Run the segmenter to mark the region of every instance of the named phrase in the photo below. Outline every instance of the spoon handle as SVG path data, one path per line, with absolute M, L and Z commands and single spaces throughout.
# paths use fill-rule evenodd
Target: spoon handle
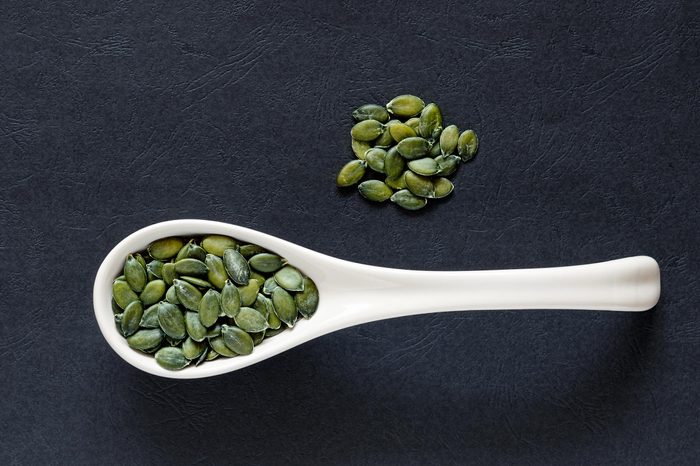
M 401 270 L 371 267 L 361 271 L 363 277 L 355 282 L 359 287 L 347 291 L 346 301 L 351 322 L 357 323 L 407 315 L 457 310 L 550 309 L 608 310 L 619 311 L 646 311 L 658 302 L 660 291 L 660 272 L 657 262 L 651 257 L 637 256 L 605 262 L 584 265 L 549 268 L 456 272 L 434 272 Z M 358 291 L 362 293 L 363 300 L 352 299 Z

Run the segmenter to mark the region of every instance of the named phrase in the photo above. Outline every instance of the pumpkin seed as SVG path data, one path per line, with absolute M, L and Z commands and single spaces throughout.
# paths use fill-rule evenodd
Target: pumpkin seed
M 454 155 L 441 155 L 435 158 L 436 163 L 437 162 L 439 170 L 438 170 L 437 174 L 443 176 L 448 176 L 454 173 L 457 169 L 461 160 L 458 156 Z
M 241 285 L 247 285 L 250 275 L 250 269 L 247 261 L 239 252 L 233 249 L 228 249 L 224 251 L 223 260 L 224 266 L 229 276 L 234 283 Z
M 189 337 L 195 341 L 200 342 L 205 340 L 207 331 L 206 327 L 202 324 L 199 313 L 190 311 L 185 312 L 185 324 L 186 332 Z
M 352 138 L 361 141 L 373 141 L 383 134 L 385 128 L 383 124 L 375 120 L 365 120 L 357 123 L 352 127 L 351 134 Z
M 412 129 L 413 129 L 415 134 L 418 135 L 420 121 L 420 117 L 414 117 L 409 119 L 404 123 Z
M 201 293 L 194 285 L 179 279 L 175 279 L 173 285 L 175 288 L 178 301 L 187 309 L 197 311 L 202 297 Z
M 205 264 L 208 269 L 207 278 L 209 282 L 219 289 L 222 289 L 227 279 L 227 274 L 223 262 L 221 258 L 212 254 L 207 254 L 205 258 Z
M 405 177 L 406 170 L 397 177 L 387 177 L 384 182 L 388 186 L 394 189 L 398 190 L 406 188 Z
M 162 269 L 164 265 L 163 261 L 154 260 L 147 264 L 146 270 L 149 280 L 158 279 L 163 279 L 162 273 Z
M 407 189 L 403 189 L 398 191 L 391 196 L 391 201 L 403 208 L 409 210 L 419 210 L 427 205 L 427 200 L 424 198 L 416 196 Z
M 146 269 L 147 264 L 143 256 L 139 253 L 135 253 L 134 256 L 144 269 Z
M 222 356 L 227 357 L 234 357 L 239 355 L 230 349 L 225 343 L 223 336 L 220 336 L 209 340 L 209 344 L 212 349 L 217 353 Z M 252 339 L 251 342 L 252 345 Z
M 387 153 L 383 149 L 375 147 L 367 151 L 365 155 L 365 159 L 369 168 L 379 173 L 384 173 L 385 159 Z
M 429 153 L 429 157 L 434 158 L 438 156 L 441 155 L 441 149 L 439 145 L 439 141 L 437 141 L 433 139 L 430 140 L 433 144 L 430 149 Z
M 217 324 L 212 327 L 208 329 L 207 330 L 205 337 L 206 339 L 210 340 L 214 338 L 219 337 L 221 334 L 221 324 Z
M 243 355 L 250 354 L 253 350 L 253 341 L 249 334 L 243 330 L 235 326 L 223 325 L 221 331 L 222 337 L 226 347 L 237 354 Z
M 178 274 L 191 276 L 194 275 L 208 275 L 208 268 L 205 263 L 197 259 L 190 258 L 186 258 L 175 262 L 175 270 Z
M 433 158 L 427 157 L 422 159 L 413 160 L 408 163 L 408 168 L 415 173 L 425 176 L 431 176 L 436 174 L 439 170 L 438 164 Z
M 146 351 L 159 346 L 163 339 L 164 335 L 162 331 L 158 328 L 153 328 L 151 329 L 144 329 L 136 332 L 127 338 L 127 344 L 132 348 L 143 351 Z
M 359 107 L 352 112 L 353 117 L 357 122 L 362 121 L 370 119 L 379 121 L 385 123 L 389 120 L 390 116 L 384 107 L 374 104 L 366 104 Z
M 147 249 L 150 256 L 155 259 L 160 260 L 165 260 L 177 255 L 177 254 L 184 244 L 181 238 L 171 237 L 158 240 L 150 244 Z
M 364 141 L 359 141 L 355 139 L 352 139 L 351 145 L 353 152 L 358 159 L 364 160 L 364 156 L 367 150 L 369 150 L 372 146 L 368 142 Z
M 258 293 L 257 297 L 252 307 L 263 315 L 267 319 L 269 311 L 269 307 L 265 303 L 270 300 L 262 294 Z
M 173 304 L 180 304 L 180 302 L 177 296 L 177 294 L 176 289 L 174 285 L 171 285 L 166 292 L 165 300 Z
M 402 156 L 400 155 L 396 146 L 394 146 L 387 152 L 385 157 L 384 164 L 384 170 L 388 177 L 396 177 L 400 176 L 403 172 L 405 168 L 405 162 Z
M 206 348 L 200 356 L 195 363 L 195 366 L 197 366 L 203 362 L 206 361 L 210 351 L 211 351 L 208 345 L 204 347 Z
M 266 300 L 266 306 L 268 311 L 267 320 L 269 329 L 273 329 L 275 330 L 280 328 L 281 322 L 275 311 L 274 305 L 271 299 Z
M 114 299 L 117 304 L 121 309 L 125 309 L 131 303 L 139 299 L 135 292 L 132 290 L 126 281 L 114 281 L 112 288 L 112 295 Z
M 271 278 L 266 279 L 263 286 L 263 293 L 268 295 L 272 294 L 271 293 L 274 289 L 275 288 L 279 286 L 275 280 L 274 277 L 269 277 Z
M 175 271 L 175 263 L 164 263 L 162 269 L 162 276 L 161 278 L 165 281 L 168 286 L 172 285 L 174 279 L 177 278 L 177 274 Z
M 114 279 L 116 280 L 113 281 L 117 281 L 126 282 L 126 279 L 124 275 L 121 275 Z
M 457 147 L 459 135 L 459 128 L 455 125 L 450 125 L 444 128 L 440 136 L 439 144 L 442 154 L 447 155 L 453 154 Z
M 377 138 L 373 141 L 373 146 L 377 148 L 384 148 L 384 149 L 388 148 L 394 144 L 393 138 L 390 132 L 390 128 L 393 124 L 398 123 L 398 120 L 391 120 L 385 125 L 384 132 Z
M 155 355 L 156 362 L 165 369 L 170 370 L 179 370 L 189 365 L 190 361 L 185 357 L 182 349 L 174 347 L 164 347 L 157 351 Z
M 406 184 L 411 193 L 417 196 L 431 198 L 435 196 L 435 189 L 433 183 L 430 178 L 416 174 L 412 172 L 407 172 L 405 176 L 406 180 Z
M 146 269 L 131 253 L 127 258 L 124 265 L 123 271 L 126 281 L 135 292 L 142 292 L 147 282 L 147 274 Z
M 194 240 L 190 240 L 189 242 L 182 247 L 175 258 L 175 262 L 179 261 L 186 258 L 191 258 L 196 259 L 200 261 L 204 261 L 207 252 L 201 247 L 194 243 Z
M 413 95 L 401 95 L 394 98 L 386 104 L 386 107 L 389 112 L 401 118 L 408 118 L 419 114 L 425 106 L 424 101 L 418 97 Z
M 397 123 L 389 127 L 389 131 L 394 141 L 398 142 L 409 137 L 416 137 L 417 135 L 413 128 L 404 123 Z
M 266 331 L 262 331 L 260 332 L 253 333 L 252 332 L 251 337 L 253 340 L 254 346 L 258 346 L 263 340 L 265 336 Z
M 363 160 L 354 160 L 349 162 L 341 169 L 336 178 L 336 184 L 340 187 L 345 187 L 353 185 L 357 183 L 361 180 L 365 173 L 366 162 L 364 160 L 364 154 L 363 156 Z
M 445 197 L 451 193 L 454 189 L 454 185 L 449 180 L 445 178 L 440 177 L 433 180 L 434 188 L 435 192 L 434 197 L 437 198 L 441 198 Z
M 409 137 L 399 142 L 397 148 L 400 154 L 408 160 L 412 160 L 424 157 L 428 154 L 431 148 L 431 145 L 429 141 L 420 137 Z
M 278 285 L 289 291 L 303 291 L 304 282 L 302 274 L 294 266 L 287 265 L 274 274 L 274 278 Z
M 386 201 L 392 194 L 392 190 L 384 183 L 378 180 L 366 180 L 357 187 L 362 196 L 371 201 L 380 202 Z
M 248 259 L 254 255 L 262 253 L 267 252 L 263 247 L 257 245 L 251 244 L 243 244 L 238 249 L 241 254 L 244 258 Z
M 205 360 L 207 361 L 211 361 L 219 357 L 221 355 L 212 348 L 210 347 Z M 223 341 L 222 339 L 221 343 L 224 347 Z M 229 350 L 227 349 L 227 351 L 231 351 Z
M 294 298 L 297 311 L 305 318 L 310 318 L 317 310 L 319 299 L 318 289 L 313 281 L 305 276 L 304 281 L 303 291 L 295 294 Z
M 254 279 L 258 281 L 261 287 L 265 280 L 265 277 L 259 273 L 255 271 L 251 270 L 251 272 L 250 279 Z
M 290 327 L 293 327 L 297 318 L 297 311 L 294 299 L 285 289 L 280 286 L 272 291 L 272 300 L 275 312 L 279 319 Z
M 254 256 L 249 259 L 249 265 L 254 269 L 260 272 L 266 273 L 270 273 L 275 272 L 281 268 L 286 262 L 279 256 L 275 254 L 269 253 L 262 253 Z
M 432 134 L 439 128 L 442 129 L 442 115 L 438 106 L 434 103 L 430 103 L 422 109 L 420 116 L 419 130 L 419 134 L 426 139 L 436 137 Z
M 227 280 L 221 294 L 221 308 L 224 314 L 229 317 L 234 317 L 239 311 L 241 307 L 241 299 L 239 290 L 231 281 Z
M 159 328 L 158 317 L 158 308 L 159 304 L 153 304 L 144 310 L 139 326 L 145 328 Z
M 462 132 L 458 140 L 458 154 L 463 162 L 467 162 L 471 160 L 476 154 L 478 150 L 478 139 L 476 133 L 472 130 L 467 130 Z
M 144 289 L 140 295 L 140 299 L 144 305 L 150 305 L 155 303 L 161 300 L 166 292 L 167 286 L 163 280 L 154 280 L 146 284 Z
M 207 348 L 207 344 L 201 341 L 199 343 L 191 338 L 186 338 L 182 345 L 182 351 L 185 358 L 189 360 L 198 359 Z
M 127 337 L 133 334 L 138 330 L 143 314 L 143 304 L 139 301 L 133 301 L 125 309 L 120 322 L 122 334 Z
M 227 236 L 219 235 L 209 235 L 204 237 L 201 243 L 204 250 L 208 253 L 216 256 L 223 257 L 224 251 L 228 249 L 232 249 L 236 248 L 237 244 L 236 240 Z
M 208 290 L 201 299 L 198 306 L 199 320 L 203 326 L 208 327 L 215 324 L 222 310 L 221 301 L 221 296 L 216 290 Z
M 242 307 L 234 319 L 237 326 L 241 329 L 249 333 L 260 332 L 268 328 L 268 325 L 266 317 L 255 309 L 250 307 Z
M 254 279 L 250 279 L 247 285 L 238 288 L 240 296 L 240 302 L 241 306 L 250 306 L 254 303 L 258 293 L 259 289 L 262 284 Z
M 207 281 L 203 279 L 196 277 L 186 276 L 184 275 L 179 277 L 180 279 L 192 284 L 200 288 L 213 288 L 213 285 Z
M 177 305 L 165 302 L 160 302 L 158 310 L 158 322 L 165 335 L 173 339 L 183 339 L 186 334 L 185 320 L 183 314 Z

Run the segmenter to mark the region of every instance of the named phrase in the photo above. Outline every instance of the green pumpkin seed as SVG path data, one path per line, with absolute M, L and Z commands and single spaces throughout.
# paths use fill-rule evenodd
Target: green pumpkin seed
M 380 148 L 375 147 L 367 151 L 365 155 L 365 159 L 369 168 L 379 173 L 384 173 L 385 159 L 387 152 Z
M 240 245 L 239 251 L 242 256 L 246 259 L 248 259 L 254 255 L 267 252 L 265 249 L 260 246 L 251 244 Z
M 269 277 L 271 278 L 266 279 L 263 286 L 263 293 L 268 295 L 272 294 L 271 293 L 274 289 L 275 288 L 279 286 L 275 280 L 274 277 Z
M 351 134 L 352 138 L 361 141 L 373 141 L 383 134 L 385 128 L 383 124 L 375 120 L 365 120 L 355 124 L 351 130 Z
M 439 148 L 439 140 L 441 136 L 443 129 L 441 126 L 438 126 L 433 132 L 430 138 L 429 138 L 431 142 L 434 142 L 434 146 L 438 146 Z M 441 152 L 438 151 L 434 156 L 440 155 Z M 434 148 L 430 150 L 434 150 Z
M 434 158 L 435 158 L 440 155 L 441 155 L 441 149 L 439 145 L 439 141 L 430 140 L 434 143 L 433 144 L 429 152 L 429 157 Z
M 472 130 L 467 130 L 462 132 L 458 140 L 458 154 L 463 162 L 467 162 L 471 160 L 476 154 L 478 150 L 478 139 L 476 133 Z
M 160 328 L 162 329 L 166 336 L 176 340 L 183 339 L 186 334 L 185 320 L 183 314 L 177 305 L 166 302 L 160 302 L 158 309 L 158 320 Z
M 144 269 L 147 267 L 146 261 L 145 260 L 141 253 L 135 253 L 134 256 Z
M 368 142 L 364 141 L 359 141 L 355 139 L 352 139 L 351 145 L 353 152 L 358 159 L 364 160 L 364 155 L 372 146 Z
M 170 370 L 180 370 L 190 364 L 190 362 L 184 355 L 182 349 L 174 347 L 164 347 L 157 351 L 155 355 L 156 362 L 165 369 Z
M 147 282 L 147 274 L 146 269 L 131 253 L 127 258 L 124 265 L 123 271 L 126 281 L 135 292 L 142 292 Z
M 175 262 L 179 261 L 186 258 L 191 258 L 196 259 L 200 261 L 204 261 L 206 255 L 206 251 L 201 247 L 195 244 L 193 239 L 189 241 L 189 242 L 182 247 L 175 258 Z
M 358 190 L 363 197 L 371 201 L 378 202 L 383 202 L 390 198 L 392 191 L 386 184 L 378 180 L 368 180 L 358 185 Z
M 175 270 L 175 263 L 164 263 L 162 269 L 162 276 L 161 278 L 165 281 L 168 286 L 172 285 L 174 279 L 178 276 Z
M 386 104 L 386 107 L 389 112 L 394 115 L 401 118 L 408 118 L 419 114 L 425 106 L 424 101 L 418 97 L 413 95 L 401 95 L 396 97 Z
M 357 121 L 372 120 L 376 120 L 380 122 L 385 123 L 389 120 L 390 116 L 384 107 L 374 104 L 366 104 L 359 107 L 352 112 L 353 118 Z
M 178 301 L 187 309 L 197 311 L 202 297 L 201 292 L 193 285 L 182 280 L 176 279 L 173 284 L 175 288 Z
M 126 282 L 126 279 L 124 275 L 121 275 L 114 279 L 116 280 L 113 281 L 117 281 Z
M 221 294 L 221 307 L 224 314 L 229 317 L 234 317 L 239 312 L 241 305 L 241 299 L 239 290 L 233 283 L 227 280 Z
M 127 338 L 127 344 L 132 348 L 143 351 L 147 351 L 160 345 L 164 336 L 163 332 L 158 328 L 151 329 L 140 330 Z
M 192 284 L 196 286 L 196 287 L 205 288 L 213 288 L 213 285 L 207 281 L 197 277 L 186 276 L 184 275 L 179 277 L 180 279 Z
M 273 329 L 275 330 L 280 328 L 281 322 L 275 311 L 274 306 L 271 299 L 267 299 L 266 306 L 268 310 L 267 320 L 269 329 Z
M 400 176 L 403 172 L 405 168 L 405 162 L 404 158 L 400 155 L 396 146 L 393 146 L 387 153 L 384 162 L 384 170 L 388 177 L 396 177 Z
M 204 250 L 208 253 L 216 256 L 223 257 L 224 251 L 228 249 L 232 249 L 236 248 L 237 244 L 236 240 L 227 236 L 217 235 L 209 235 L 204 237 L 201 243 Z
M 137 301 L 133 301 L 125 309 L 120 322 L 121 331 L 124 336 L 127 337 L 133 334 L 138 330 L 143 314 L 143 306 L 141 302 Z
M 439 169 L 437 174 L 444 176 L 448 176 L 454 173 L 457 169 L 461 160 L 458 156 L 454 155 L 441 155 L 435 158 Z
M 252 340 L 253 339 L 254 346 L 258 346 L 263 340 L 265 336 L 266 331 L 261 331 L 263 332 L 259 332 L 253 333 L 251 335 Z
M 233 282 L 239 285 L 243 285 L 247 284 L 250 276 L 250 269 L 247 261 L 239 252 L 233 249 L 228 249 L 224 251 L 223 260 L 224 266 L 229 276 Z
M 420 121 L 420 117 L 414 117 L 409 119 L 404 123 L 408 126 L 412 129 L 413 129 L 415 134 L 418 135 Z
M 204 342 L 198 342 L 190 338 L 186 338 L 182 345 L 182 351 L 185 358 L 189 360 L 198 359 L 207 348 L 207 344 Z
M 113 297 L 111 300 L 111 307 L 114 314 L 117 314 L 122 312 L 122 310 L 118 305 L 114 299 Z
M 402 156 L 409 160 L 412 160 L 424 157 L 428 154 L 431 148 L 431 143 L 426 139 L 419 137 L 412 137 L 404 139 L 398 143 L 397 149 Z
M 208 327 L 214 324 L 217 320 L 222 311 L 221 296 L 216 290 L 208 290 L 201 299 L 198 307 L 199 319 L 202 325 Z
M 217 353 L 223 356 L 228 358 L 238 356 L 238 354 L 230 349 L 225 343 L 223 336 L 220 336 L 209 340 L 209 344 L 212 349 Z M 252 344 L 252 338 L 251 340 L 251 346 Z
M 393 189 L 398 190 L 406 188 L 405 177 L 406 170 L 397 177 L 388 177 L 384 180 L 385 184 Z
M 263 273 L 271 273 L 280 269 L 286 262 L 278 255 L 270 253 L 260 253 L 250 258 L 248 262 L 251 268 Z
M 319 301 L 319 297 L 318 290 L 314 282 L 310 278 L 306 277 L 304 279 L 304 289 L 295 295 L 294 299 L 297 311 L 305 318 L 310 318 L 316 312 Z
M 415 131 L 411 127 L 404 123 L 398 123 L 390 126 L 389 129 L 390 133 L 394 141 L 398 142 L 409 137 L 416 137 L 417 135 Z
M 262 284 L 255 279 L 250 279 L 247 285 L 238 288 L 239 293 L 240 297 L 240 302 L 241 306 L 251 306 L 255 301 L 257 297 L 258 292 Z
M 211 361 L 219 357 L 221 355 L 218 353 L 210 347 L 205 360 L 207 361 Z M 221 340 L 221 345 L 225 346 L 223 342 L 223 340 Z M 227 351 L 231 351 L 228 348 L 227 349 Z M 231 353 L 235 355 L 236 354 L 231 352 Z
M 166 292 L 165 300 L 170 303 L 175 304 L 180 304 L 180 302 L 177 296 L 177 294 L 176 289 L 174 285 L 171 285 Z
M 259 293 L 252 307 L 263 315 L 267 320 L 269 309 L 267 305 L 267 301 L 271 301 L 261 293 Z
M 186 332 L 189 337 L 195 341 L 200 342 L 205 340 L 207 331 L 206 327 L 202 324 L 199 313 L 190 311 L 185 312 L 185 324 Z
M 434 175 L 439 172 L 439 168 L 437 163 L 434 158 L 427 157 L 422 159 L 413 160 L 408 163 L 408 168 L 415 173 L 425 176 L 430 176 Z
M 384 149 L 388 148 L 394 144 L 393 138 L 390 132 L 390 127 L 394 124 L 398 123 L 398 120 L 391 120 L 385 125 L 384 132 L 373 142 L 373 146 L 379 148 L 384 148 Z
M 297 311 L 294 299 L 285 289 L 280 286 L 272 291 L 272 300 L 275 312 L 279 319 L 290 327 L 293 327 L 297 319 Z
M 207 254 L 205 258 L 205 264 L 208 269 L 207 278 L 209 282 L 219 289 L 222 289 L 227 279 L 227 274 L 222 259 L 212 254 Z
M 260 332 L 268 328 L 268 325 L 266 317 L 255 309 L 250 307 L 242 307 L 234 319 L 237 326 L 241 329 L 249 333 Z
M 445 178 L 440 177 L 433 180 L 434 188 L 435 192 L 434 197 L 437 198 L 441 198 L 445 197 L 451 193 L 454 189 L 454 185 L 449 180 Z
M 131 288 L 126 281 L 114 281 L 112 288 L 112 294 L 113 298 L 117 304 L 121 309 L 125 309 L 131 303 L 139 299 L 135 292 Z
M 353 185 L 359 182 L 365 174 L 365 168 L 367 164 L 364 160 L 353 160 L 344 165 L 336 177 L 336 184 L 340 187 L 345 187 Z
M 153 304 L 144 310 L 139 326 L 145 328 L 159 328 L 158 317 L 158 308 L 159 304 Z
M 162 273 L 162 269 L 164 265 L 163 261 L 154 260 L 147 264 L 146 270 L 149 280 L 158 279 L 163 279 Z
M 258 281 L 261 285 L 261 287 L 265 280 L 265 277 L 259 273 L 255 271 L 251 270 L 251 272 L 250 279 L 254 279 Z
M 431 103 L 424 107 L 420 114 L 419 133 L 423 138 L 429 138 L 434 137 L 433 135 L 434 131 L 438 128 L 442 129 L 442 115 L 438 106 L 434 103 Z
M 299 270 L 292 266 L 287 265 L 275 273 L 274 277 L 276 282 L 282 287 L 289 291 L 303 291 L 304 281 L 303 276 Z
M 190 258 L 186 258 L 175 262 L 175 270 L 178 274 L 182 275 L 195 276 L 208 275 L 208 268 L 205 263 L 197 259 Z
M 152 243 L 148 246 L 148 252 L 151 257 L 158 260 L 165 260 L 170 258 L 176 256 L 184 244 L 181 238 L 172 237 L 159 240 Z
M 206 336 L 205 334 L 206 339 L 210 340 L 214 338 L 219 337 L 221 334 L 221 324 L 217 324 L 212 327 L 208 329 L 207 328 Z
M 412 172 L 407 172 L 405 176 L 406 180 L 406 184 L 411 193 L 417 196 L 431 198 L 435 196 L 435 189 L 433 183 L 430 178 L 416 174 Z
M 195 366 L 197 366 L 208 359 L 207 358 L 211 350 L 210 349 L 207 344 L 205 347 L 205 349 L 195 363 Z
M 166 292 L 167 286 L 163 280 L 153 280 L 146 285 L 143 291 L 140 295 L 140 299 L 144 305 L 150 305 L 156 303 L 162 299 Z
M 439 146 L 440 146 L 442 154 L 447 155 L 453 154 L 457 147 L 459 135 L 459 128 L 455 125 L 448 125 L 442 132 L 440 136 Z
M 409 210 L 419 210 L 427 205 L 427 200 L 424 198 L 416 196 L 407 189 L 402 189 L 391 196 L 391 201 L 403 208 Z
M 254 345 L 251 336 L 243 330 L 235 326 L 223 325 L 221 331 L 223 340 L 227 348 L 237 354 L 243 355 L 250 354 L 253 350 Z

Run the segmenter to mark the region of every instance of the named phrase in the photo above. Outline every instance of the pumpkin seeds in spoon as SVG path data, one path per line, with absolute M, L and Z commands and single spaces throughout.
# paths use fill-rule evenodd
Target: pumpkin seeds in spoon
M 237 354 L 244 355 L 252 353 L 254 345 L 252 339 L 248 333 L 241 329 L 235 326 L 223 325 L 221 331 L 222 336 L 226 347 Z
M 216 256 L 223 257 L 224 251 L 228 249 L 235 249 L 238 244 L 235 239 L 226 236 L 218 235 L 208 235 L 203 238 L 201 243 L 204 250 L 208 253 Z
M 208 290 L 204 295 L 200 301 L 198 309 L 198 314 L 201 324 L 206 327 L 212 326 L 217 320 L 222 311 L 221 295 L 216 290 Z
M 146 269 L 139 260 L 137 260 L 131 253 L 127 258 L 125 262 L 123 271 L 125 279 L 133 291 L 138 292 L 142 292 L 147 282 L 147 273 Z
M 254 256 L 249 259 L 249 265 L 256 270 L 263 273 L 271 273 L 275 272 L 284 266 L 285 262 L 280 256 L 270 253 L 262 253 Z
M 189 365 L 190 361 L 185 357 L 181 348 L 171 347 L 164 347 L 157 351 L 155 355 L 156 362 L 162 367 L 168 370 L 179 370 Z
M 239 311 L 241 307 L 241 299 L 239 290 L 232 282 L 227 280 L 225 285 L 221 293 L 221 308 L 224 314 L 229 317 L 234 317 Z
M 160 302 L 158 310 L 158 319 L 160 327 L 167 336 L 174 339 L 182 339 L 186 336 L 186 331 L 184 315 L 177 305 L 172 304 L 165 302 Z
M 228 277 L 221 258 L 212 254 L 207 254 L 204 263 L 208 269 L 207 278 L 209 282 L 219 289 L 222 289 Z
M 228 249 L 224 251 L 223 260 L 224 266 L 229 276 L 234 283 L 241 285 L 247 284 L 250 276 L 250 269 L 247 261 L 239 252 L 233 249 Z
M 297 311 L 294 299 L 285 289 L 280 286 L 272 291 L 272 300 L 276 314 L 281 321 L 285 323 L 290 327 L 293 327 L 297 318 Z
M 181 238 L 172 237 L 170 238 L 165 238 L 151 243 L 148 247 L 148 252 L 151 257 L 158 260 L 166 260 L 176 256 L 184 244 Z

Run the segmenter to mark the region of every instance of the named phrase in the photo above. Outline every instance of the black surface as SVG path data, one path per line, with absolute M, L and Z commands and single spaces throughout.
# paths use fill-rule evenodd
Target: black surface
M 693 464 L 700 452 L 698 361 L 700 341 L 698 278 L 698 8 L 693 1 L 577 2 L 557 8 L 553 2 L 483 2 L 298 2 L 147 2 L 1 2 L 0 7 L 0 361 L 0 464 L 228 464 Z M 392 267 L 454 270 L 567 265 L 648 253 L 662 264 L 663 298 L 654 311 L 641 314 L 544 311 L 428 315 L 370 324 L 329 335 L 243 371 L 200 381 L 176 381 L 149 376 L 124 363 L 104 342 L 92 314 L 92 279 L 104 255 L 124 236 L 152 222 L 185 217 L 216 219 L 255 228 L 344 259 Z M 481 138 L 480 156 L 457 174 L 452 197 L 415 216 L 338 192 L 333 183 L 336 170 L 351 158 L 348 136 L 352 107 L 367 101 L 383 102 L 406 91 L 440 103 L 447 121 L 476 129 Z

